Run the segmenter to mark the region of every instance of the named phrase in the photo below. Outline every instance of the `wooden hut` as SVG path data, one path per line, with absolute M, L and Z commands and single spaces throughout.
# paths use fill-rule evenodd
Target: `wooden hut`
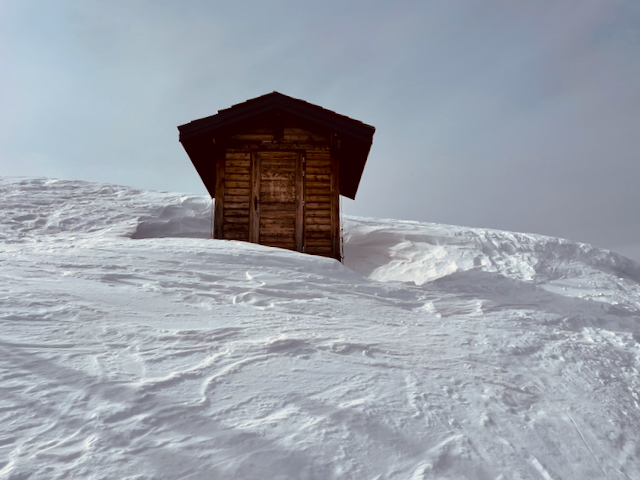
M 335 258 L 341 261 L 340 194 L 354 200 L 372 142 L 374 127 L 301 100 L 275 92 L 220 110 L 216 114 L 178 127 L 182 144 L 211 196 L 215 198 L 213 237 L 219 239 L 241 240 Z

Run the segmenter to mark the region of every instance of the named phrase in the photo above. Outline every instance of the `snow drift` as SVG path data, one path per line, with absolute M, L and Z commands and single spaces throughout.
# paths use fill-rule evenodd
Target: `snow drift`
M 332 260 L 238 242 L 209 240 L 211 205 L 209 198 L 74 181 L 1 178 L 0 236 L 2 269 L 0 323 L 0 478 L 243 479 L 531 479 L 640 478 L 640 378 L 640 265 L 622 256 L 584 244 L 535 235 L 392 220 L 347 218 L 345 222 L 345 266 Z

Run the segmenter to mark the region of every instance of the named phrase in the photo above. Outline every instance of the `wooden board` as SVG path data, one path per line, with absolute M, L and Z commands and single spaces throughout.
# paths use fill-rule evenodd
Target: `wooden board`
M 255 243 L 259 243 L 259 235 L 260 233 L 259 222 L 261 210 L 261 206 L 259 202 L 260 196 L 260 173 L 261 157 L 260 152 L 254 151 L 251 154 L 250 163 L 251 193 L 249 201 L 250 205 L 250 226 L 249 241 Z
M 284 125 L 280 124 L 280 126 L 274 125 L 264 125 L 260 127 L 236 134 L 230 137 L 231 142 L 243 141 L 254 142 L 283 142 L 281 143 L 302 142 L 327 143 L 329 146 L 329 139 L 292 125 Z
M 213 235 L 214 239 L 223 239 L 224 237 L 223 225 L 225 192 L 224 190 L 225 174 L 225 159 L 223 154 L 219 153 L 215 159 L 216 163 L 216 188 L 215 193 L 216 195 L 214 207 L 214 230 Z
M 295 204 L 295 230 L 294 234 L 295 238 L 295 250 L 302 252 L 304 248 L 304 205 L 303 201 L 304 183 L 304 153 L 301 151 L 297 151 L 295 161 L 296 165 L 295 174 L 295 193 L 296 197 Z
M 331 257 L 332 249 L 332 181 L 332 159 L 329 151 L 317 150 L 308 150 L 305 155 L 304 198 L 305 205 L 304 220 L 304 236 L 305 252 L 312 254 L 320 254 Z
M 260 207 L 259 226 L 259 243 L 267 245 L 295 249 L 296 243 L 295 227 L 296 223 L 296 151 L 261 151 L 260 156 L 260 170 L 259 179 L 260 183 L 259 202 Z
M 339 187 L 339 164 L 336 159 L 332 159 L 331 166 L 331 194 L 330 198 L 331 218 L 331 247 L 334 257 L 340 261 L 342 261 L 342 247 L 340 210 Z
M 249 204 L 251 183 L 250 178 L 250 152 L 231 152 L 227 151 L 224 157 L 224 178 L 221 238 L 233 240 L 249 240 L 250 218 Z

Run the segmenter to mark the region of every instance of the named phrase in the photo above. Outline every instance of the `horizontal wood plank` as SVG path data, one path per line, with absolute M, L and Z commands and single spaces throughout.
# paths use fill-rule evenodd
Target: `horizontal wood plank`
M 330 159 L 330 155 L 326 150 L 314 149 L 309 149 L 305 154 L 307 158 L 314 159 Z
M 280 172 L 289 174 L 293 174 L 295 171 L 295 166 L 296 165 L 282 162 L 266 162 L 262 163 L 263 169 L 261 176 L 264 177 L 266 174 L 267 176 L 272 172 Z
M 260 231 L 261 235 L 276 235 L 280 236 L 285 235 L 294 234 L 295 226 L 293 222 L 287 223 L 263 223 L 261 218 L 260 225 Z
M 305 230 L 307 233 L 312 232 L 330 232 L 331 228 L 331 223 L 326 223 L 328 224 L 309 224 L 305 225 Z
M 267 133 L 244 133 L 242 134 L 237 134 L 230 137 L 231 141 L 268 141 L 270 142 L 275 140 L 273 134 Z
M 250 181 L 233 181 L 226 179 L 225 182 L 225 188 L 228 189 L 240 188 L 245 189 L 249 189 L 250 185 Z
M 292 228 L 288 230 L 276 230 L 260 231 L 260 242 L 286 242 L 295 245 L 294 232 Z
M 231 159 L 227 158 L 225 161 L 225 168 L 250 168 L 250 161 L 248 156 L 248 154 L 246 159 Z
M 307 188 L 304 190 L 305 198 L 306 199 L 310 196 L 318 195 L 323 196 L 330 196 L 330 189 L 326 188 L 321 189 L 319 188 Z
M 330 184 L 330 175 L 328 174 L 308 174 L 308 172 L 305 176 L 305 181 L 308 182 L 320 182 Z
M 238 210 L 243 210 L 249 211 L 250 205 L 248 201 L 244 201 L 246 202 L 225 202 L 224 207 L 225 211 Z
M 270 151 L 266 151 L 261 153 L 261 161 L 276 161 L 278 160 L 283 161 L 290 161 L 295 162 L 295 151 L 282 151 L 272 150 Z
M 284 139 L 291 138 L 310 140 L 317 141 L 329 141 L 329 139 L 327 138 L 311 132 L 297 127 L 291 126 L 285 126 L 283 131 Z
M 260 241 L 272 242 L 289 243 L 295 245 L 295 241 L 293 232 L 287 232 L 286 234 L 282 234 L 272 231 L 267 232 L 260 232 Z
M 261 215 L 260 220 L 261 224 L 287 224 L 294 225 L 295 216 L 287 212 L 286 214 L 270 215 Z
M 331 171 L 330 164 L 323 164 L 311 162 L 307 161 L 305 164 L 306 168 L 306 174 L 325 175 L 331 175 Z
M 306 253 L 314 255 L 320 255 L 330 257 L 332 252 L 331 251 L 331 246 L 308 246 L 305 250 Z
M 305 188 L 316 188 L 323 189 L 330 188 L 330 184 L 329 183 L 319 182 L 310 181 L 306 181 L 305 184 Z
M 223 223 L 223 233 L 226 234 L 232 232 L 242 232 L 246 234 L 247 236 L 249 231 L 248 224 L 244 225 L 238 224 L 229 224 Z
M 306 168 L 306 175 L 330 175 L 331 171 L 330 167 L 311 166 L 307 165 Z
M 247 171 L 230 173 L 228 171 L 226 172 L 225 179 L 227 181 L 241 181 L 249 183 L 251 179 L 249 169 L 245 170 Z
M 225 176 L 230 175 L 241 175 L 243 176 L 248 175 L 250 178 L 250 166 L 242 167 L 244 166 L 238 167 L 239 166 L 230 167 L 230 166 L 225 168 Z
M 330 230 L 308 230 L 304 232 L 307 239 L 319 239 L 330 238 L 331 234 Z
M 223 216 L 226 218 L 227 217 L 244 217 L 249 218 L 249 209 L 235 209 L 227 208 L 227 205 L 225 205 Z
M 294 250 L 295 252 L 295 244 L 294 242 L 290 242 L 284 243 L 278 242 L 262 241 L 261 239 L 260 243 L 266 246 L 290 250 Z
M 327 217 L 330 218 L 330 210 L 328 207 L 325 209 L 311 209 L 306 212 L 305 217 L 311 219 L 313 219 L 318 218 L 318 219 Z
M 330 228 L 329 230 L 313 231 L 305 230 L 305 236 L 304 234 L 305 241 L 317 241 L 324 242 L 330 246 L 331 244 L 330 239 L 331 241 L 331 233 Z
M 308 249 L 315 247 L 325 247 L 331 248 L 331 239 L 332 238 L 328 237 L 324 240 L 318 239 L 307 239 L 305 240 L 305 244 Z
M 320 169 L 324 170 L 320 173 L 322 174 L 326 174 L 330 175 L 331 174 L 331 170 L 330 169 L 331 165 L 329 161 L 325 162 L 326 161 L 320 161 L 306 160 L 305 164 L 308 170 L 309 169 Z
M 264 203 L 260 205 L 261 214 L 268 215 L 276 215 L 294 214 L 295 210 L 295 202 L 288 202 L 286 203 Z
M 246 151 L 237 151 L 227 150 L 225 156 L 227 162 L 231 160 L 246 160 L 248 161 L 250 157 L 250 152 Z
M 225 193 L 224 198 L 224 203 L 226 204 L 227 202 L 232 203 L 238 203 L 249 202 L 249 195 L 226 195 Z
M 250 189 L 248 188 L 225 188 L 225 201 L 227 196 L 227 195 L 232 196 L 249 196 Z
M 328 142 L 304 141 L 275 142 L 247 141 L 237 141 L 230 141 L 228 145 L 235 150 L 240 151 L 258 151 L 262 153 L 269 152 L 281 152 L 284 148 L 288 151 L 295 150 L 308 150 L 312 148 L 327 150 L 326 151 L 328 155 L 330 148 Z
M 331 199 L 331 197 L 327 195 L 322 196 L 318 195 L 305 195 L 305 202 L 314 203 L 330 203 Z
M 270 124 L 266 123 L 258 127 L 247 130 L 238 133 L 265 133 L 269 134 L 273 132 L 273 128 Z
M 328 203 L 305 202 L 305 209 L 310 210 L 323 210 L 330 209 L 330 204 Z
M 223 217 L 223 223 L 226 224 L 248 224 L 249 222 L 249 217 L 247 216 L 227 216 L 226 213 Z
M 330 215 L 327 215 L 323 216 L 306 216 L 305 219 L 305 224 L 306 226 L 313 225 L 329 225 L 331 224 L 331 220 Z M 318 211 L 314 212 L 315 213 Z
M 293 226 L 295 223 L 295 214 L 292 212 L 288 212 L 281 214 L 275 214 L 275 212 L 268 212 L 264 214 L 266 215 L 261 215 L 260 220 L 260 225 L 275 224 L 279 224 L 283 225 L 287 224 Z
M 248 232 L 239 232 L 225 231 L 224 234 L 223 238 L 229 240 L 234 240 L 247 241 L 248 239 Z

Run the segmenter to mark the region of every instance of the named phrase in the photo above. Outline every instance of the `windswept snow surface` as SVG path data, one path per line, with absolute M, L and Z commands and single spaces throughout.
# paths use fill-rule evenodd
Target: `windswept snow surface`
M 640 479 L 640 265 L 611 252 L 550 237 L 431 224 L 348 217 L 345 223 L 345 263 L 240 242 L 208 240 L 211 204 L 207 198 L 75 181 L 39 179 L 0 179 L 0 262 L 0 479 L 480 479 Z

